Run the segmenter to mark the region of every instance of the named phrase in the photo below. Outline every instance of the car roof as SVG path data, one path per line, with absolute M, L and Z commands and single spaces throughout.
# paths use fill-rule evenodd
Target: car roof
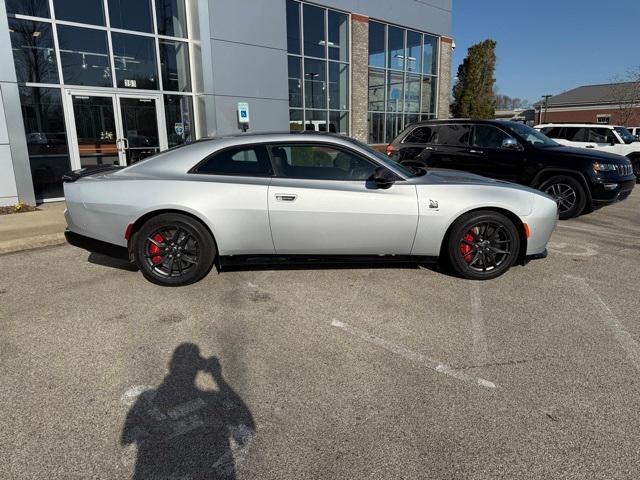
M 620 125 L 602 124 L 584 122 L 586 123 L 576 123 L 554 122 L 544 123 L 535 126 L 538 127 L 559 126 L 560 127 L 587 127 L 608 128 L 617 128 L 621 127 Z
M 424 120 L 411 124 L 410 127 L 420 126 L 437 125 L 462 124 L 478 124 L 503 125 L 522 125 L 522 122 L 515 122 L 506 120 L 488 119 L 459 118 L 458 118 L 453 119 L 446 119 L 428 120 Z

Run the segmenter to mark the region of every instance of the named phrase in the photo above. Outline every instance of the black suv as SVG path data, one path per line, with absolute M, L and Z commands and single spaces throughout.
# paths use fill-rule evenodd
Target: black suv
M 537 188 L 556 198 L 561 219 L 572 218 L 595 207 L 622 200 L 629 196 L 636 183 L 630 161 L 625 157 L 612 154 L 562 146 L 531 127 L 519 123 L 487 120 L 440 120 L 415 123 L 406 128 L 387 148 L 387 154 L 393 159 L 407 166 L 446 168 L 466 171 L 492 178 L 509 181 Z

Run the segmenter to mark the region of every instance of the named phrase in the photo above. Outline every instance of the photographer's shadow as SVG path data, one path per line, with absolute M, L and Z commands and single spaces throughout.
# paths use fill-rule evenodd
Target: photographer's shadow
M 198 347 L 193 344 L 182 344 L 176 348 L 169 364 L 169 373 L 157 389 L 144 391 L 128 413 L 123 429 L 121 439 L 122 445 L 137 444 L 137 452 L 134 479 L 235 479 L 236 461 L 243 457 L 255 433 L 255 425 L 251 414 L 245 404 L 224 379 L 218 359 L 214 357 L 208 359 L 202 358 Z M 197 372 L 205 372 L 213 376 L 218 390 L 204 390 L 197 387 L 195 383 Z

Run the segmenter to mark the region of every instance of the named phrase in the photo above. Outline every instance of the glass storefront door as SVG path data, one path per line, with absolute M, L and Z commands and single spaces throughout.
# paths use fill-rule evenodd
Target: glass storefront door
M 140 95 L 68 90 L 67 96 L 72 155 L 72 165 L 73 169 L 99 165 L 129 165 L 167 148 L 165 125 L 158 120 L 164 118 L 159 95 Z

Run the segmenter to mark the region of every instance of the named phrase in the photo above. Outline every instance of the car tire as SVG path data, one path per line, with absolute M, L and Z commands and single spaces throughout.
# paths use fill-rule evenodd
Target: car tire
M 447 257 L 449 265 L 455 273 L 464 278 L 475 280 L 487 280 L 495 278 L 506 272 L 516 261 L 519 255 L 520 247 L 520 236 L 514 222 L 501 213 L 483 210 L 468 213 L 460 217 L 452 226 L 448 236 Z
M 213 237 L 205 226 L 197 220 L 189 216 L 178 214 L 161 214 L 146 221 L 135 233 L 131 243 L 135 261 L 138 267 L 146 279 L 156 284 L 164 286 L 183 286 L 197 282 L 207 275 L 213 265 L 217 253 L 217 249 Z
M 564 220 L 576 217 L 584 212 L 587 202 L 587 196 L 584 188 L 578 180 L 572 177 L 563 175 L 559 176 L 555 176 L 547 180 L 541 185 L 539 189 L 556 199 L 558 205 L 559 219 Z
M 640 183 L 640 156 L 634 156 L 630 158 L 630 159 L 632 166 L 634 175 L 636 176 L 636 183 Z

